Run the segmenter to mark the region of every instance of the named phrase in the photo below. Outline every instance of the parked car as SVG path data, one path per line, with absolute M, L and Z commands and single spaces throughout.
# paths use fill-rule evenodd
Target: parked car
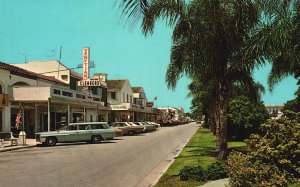
M 137 122 L 126 122 L 129 124 L 133 126 L 142 127 L 143 128 L 143 132 L 146 132 L 146 128 L 145 125 L 141 124 Z
M 65 126 L 60 129 L 56 131 L 45 132 L 41 132 L 35 133 L 36 141 L 39 142 L 48 146 L 53 146 L 57 144 L 55 143 L 76 142 L 84 142 L 99 143 L 103 140 L 113 139 L 115 135 L 115 132 L 113 128 L 109 127 L 109 125 L 105 122 L 86 122 L 82 123 L 71 123 L 67 126 Z
M 153 125 L 157 128 L 161 127 L 160 126 L 160 124 L 158 123 L 153 122 L 149 121 L 145 122 L 152 125 Z
M 134 124 L 144 126 L 144 131 L 147 132 L 156 130 L 156 129 L 155 125 L 149 124 L 145 122 L 133 122 Z
M 115 136 L 123 136 L 124 135 L 123 130 L 115 127 L 113 127 L 113 128 L 115 132 Z
M 133 135 L 138 133 L 142 133 L 144 131 L 144 127 L 142 126 L 134 126 L 127 122 L 116 122 L 111 125 L 113 128 L 117 128 L 122 130 L 124 135 Z

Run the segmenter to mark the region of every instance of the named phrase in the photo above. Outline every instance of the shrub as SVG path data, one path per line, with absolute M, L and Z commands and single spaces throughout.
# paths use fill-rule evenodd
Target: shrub
M 228 105 L 228 138 L 231 140 L 236 140 L 240 141 L 249 138 L 250 134 L 259 132 L 259 126 L 266 121 L 269 117 L 269 115 L 265 107 L 262 102 L 254 102 L 245 96 L 238 96 L 231 100 Z
M 247 154 L 233 153 L 229 156 L 228 163 L 228 174 L 230 178 L 230 184 L 233 186 L 286 186 L 299 182 L 295 180 L 300 177 L 300 164 L 299 160 L 300 156 L 300 133 L 299 114 L 291 112 L 285 115 L 288 116 L 276 121 L 274 120 L 268 120 L 267 123 L 262 125 L 262 135 L 251 135 L 249 140 L 247 142 L 249 150 Z
M 213 180 L 222 179 L 227 177 L 226 167 L 225 163 L 221 162 L 215 162 L 208 166 L 209 167 L 205 170 L 204 174 L 205 172 L 204 176 L 205 180 Z
M 258 163 L 253 163 L 248 156 L 244 155 L 245 154 L 235 152 L 230 155 L 228 159 L 228 169 L 229 181 L 229 185 L 233 187 L 247 187 L 258 186 L 256 187 L 265 186 L 275 186 L 286 187 L 289 185 L 289 181 L 287 179 L 287 173 L 283 172 L 283 173 L 275 166 L 257 162 Z
M 191 179 L 193 180 L 200 181 L 203 179 L 203 170 L 201 166 L 186 166 L 181 170 L 180 171 L 179 176 L 180 174 L 180 179 L 184 181 Z

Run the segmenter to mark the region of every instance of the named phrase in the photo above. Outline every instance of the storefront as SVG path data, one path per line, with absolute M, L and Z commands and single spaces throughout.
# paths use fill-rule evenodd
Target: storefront
M 111 117 L 110 121 L 113 122 L 126 122 L 133 121 L 134 119 L 134 112 L 126 110 L 122 111 L 111 111 Z
M 0 86 L 0 132 L 4 132 L 5 128 L 5 121 L 6 123 L 5 116 L 5 110 L 8 106 L 9 102 L 9 98 L 8 94 L 3 94 L 2 91 L 2 86 Z

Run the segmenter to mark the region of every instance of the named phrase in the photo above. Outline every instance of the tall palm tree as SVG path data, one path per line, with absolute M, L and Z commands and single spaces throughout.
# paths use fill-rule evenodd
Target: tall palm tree
M 156 21 L 161 18 L 165 20 L 169 26 L 174 27 L 172 38 L 173 45 L 171 51 L 171 61 L 168 68 L 166 76 L 167 85 L 171 88 L 175 88 L 177 80 L 183 75 L 193 76 L 196 75 L 203 82 L 207 82 L 210 80 L 215 80 L 215 101 L 217 134 L 217 149 L 219 152 L 219 158 L 224 158 L 227 153 L 227 111 L 230 73 L 242 68 L 250 72 L 254 69 L 256 55 L 252 55 L 244 56 L 245 45 L 250 37 L 250 33 L 259 21 L 259 12 L 252 0 L 228 0 L 224 1 L 218 0 L 191 0 L 188 4 L 183 0 L 122 0 L 120 5 L 124 15 L 128 15 L 134 24 L 138 18 L 142 18 L 142 30 L 145 35 L 153 33 L 154 26 Z M 256 61 L 257 64 L 263 61 Z

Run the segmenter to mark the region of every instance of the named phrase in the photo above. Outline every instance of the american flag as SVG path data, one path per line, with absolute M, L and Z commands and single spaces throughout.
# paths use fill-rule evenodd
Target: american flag
M 22 113 L 20 110 L 17 114 L 15 127 L 17 130 L 19 127 L 22 115 Z

